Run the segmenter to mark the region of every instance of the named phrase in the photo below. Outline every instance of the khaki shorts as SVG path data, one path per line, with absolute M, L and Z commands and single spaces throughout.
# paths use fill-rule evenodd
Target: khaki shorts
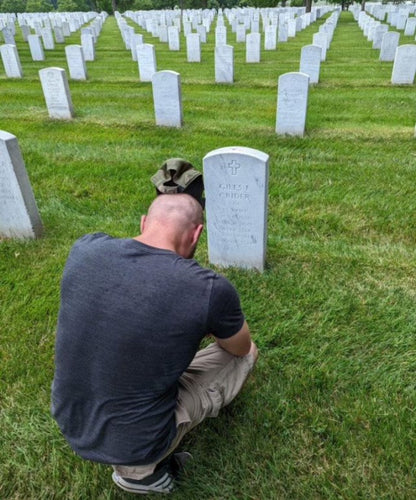
M 187 432 L 200 423 L 207 417 L 216 417 L 221 409 L 232 401 L 240 391 L 255 363 L 254 357 L 250 354 L 243 357 L 237 357 L 230 354 L 213 342 L 206 349 L 199 350 L 188 368 L 179 379 L 179 385 L 177 405 L 175 412 L 177 429 L 177 434 L 168 451 L 160 460 L 160 461 L 173 452 Z M 114 465 L 113 467 L 119 476 L 139 480 L 153 473 L 157 463 L 141 466 L 134 466 Z

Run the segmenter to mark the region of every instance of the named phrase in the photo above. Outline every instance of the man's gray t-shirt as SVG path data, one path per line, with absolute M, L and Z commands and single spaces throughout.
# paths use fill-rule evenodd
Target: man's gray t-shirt
M 107 464 L 133 464 L 142 465 L 154 463 L 166 452 L 176 433 L 175 410 L 178 379 L 193 359 L 204 336 L 210 333 L 219 338 L 228 338 L 240 330 L 244 321 L 237 292 L 228 280 L 212 271 L 201 267 L 193 259 L 185 259 L 173 252 L 148 246 L 133 239 L 117 239 L 101 233 L 84 236 L 75 243 L 66 263 L 61 286 L 61 302 L 57 332 L 55 360 L 56 367 L 52 390 L 52 412 L 69 444 L 83 458 Z

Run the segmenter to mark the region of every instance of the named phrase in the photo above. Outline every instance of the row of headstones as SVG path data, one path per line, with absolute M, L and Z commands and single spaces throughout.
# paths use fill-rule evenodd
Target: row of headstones
M 414 36 L 416 31 L 416 17 L 412 17 L 406 16 L 402 16 L 404 22 L 389 22 L 389 17 L 388 15 L 386 23 L 391 26 L 398 30 L 403 31 L 405 36 Z M 360 11 L 360 13 L 354 15 L 355 19 L 360 23 L 369 23 L 369 27 L 370 31 L 373 26 L 377 26 L 384 25 L 384 17 L 382 21 L 378 18 L 364 11 Z
M 407 4 L 395 5 L 391 3 L 386 4 L 366 2 L 365 6 L 365 10 L 378 20 L 383 22 L 385 21 L 392 26 L 401 30 L 405 29 L 409 16 L 416 13 L 416 6 L 413 4 Z M 359 5 L 353 5 L 349 7 L 353 12 L 356 17 L 361 9 Z
M 413 84 L 416 72 L 416 44 L 406 44 L 399 47 L 400 32 L 388 32 L 388 25 L 380 23 L 364 12 L 361 12 L 358 18 L 358 23 L 368 41 L 373 41 L 373 49 L 380 49 L 379 61 L 394 61 L 392 70 L 391 83 L 394 85 L 400 85 Z
M 181 11 L 177 10 L 152 11 L 148 12 L 144 11 L 129 11 L 125 12 L 126 16 L 131 18 L 145 30 L 151 33 L 155 37 L 159 36 L 161 26 L 164 33 L 164 27 L 175 26 L 180 30 L 182 26 L 186 36 L 192 29 L 197 31 L 199 25 L 203 25 L 208 33 L 214 18 L 217 14 L 217 26 L 224 25 L 224 16 L 227 18 L 232 28 L 233 33 L 237 33 L 237 28 L 242 23 L 247 31 L 258 32 L 260 29 L 260 21 L 262 21 L 264 31 L 268 24 L 276 25 L 306 14 L 306 9 L 303 7 L 286 7 L 284 8 L 265 8 L 261 9 L 255 8 L 218 9 L 218 13 L 215 9 L 195 10 L 183 10 L 181 16 Z M 325 6 L 313 7 L 310 15 L 311 19 L 315 20 L 332 8 Z
M 3 39 L 6 44 L 16 45 L 15 41 L 16 29 L 16 20 L 20 28 L 24 42 L 27 42 L 33 30 L 36 35 L 41 36 L 44 46 L 46 50 L 54 50 L 54 43 L 65 43 L 65 38 L 79 30 L 81 26 L 89 22 L 94 18 L 103 16 L 103 13 L 98 16 L 97 13 L 91 12 L 89 13 L 56 13 L 22 14 L 18 14 L 15 19 L 11 16 L 0 19 L 0 29 L 2 33 Z
M 268 166 L 269 156 L 263 152 L 254 149 L 242 147 L 229 147 L 212 151 L 205 156 L 203 160 L 209 259 L 211 263 L 225 267 L 234 266 L 263 271 L 266 257 L 268 184 Z M 18 142 L 16 136 L 4 131 L 0 131 L 0 218 L 0 240 L 6 238 L 24 239 L 41 237 L 43 226 Z
M 102 18 L 96 20 L 95 28 L 90 33 L 90 28 L 83 28 L 81 34 L 82 45 L 69 45 L 64 47 L 71 80 L 84 80 L 88 79 L 86 61 L 93 61 L 95 56 L 95 43 L 102 26 Z M 234 67 L 233 58 L 233 46 L 216 46 L 215 70 L 216 82 L 223 83 L 233 82 Z M 136 58 L 139 62 L 139 73 L 141 81 L 151 81 L 152 76 L 156 71 L 156 56 L 154 46 L 149 44 L 140 44 L 136 46 Z M 7 76 L 11 78 L 21 78 L 23 74 L 17 49 L 14 45 L 5 44 L 0 47 L 0 52 Z M 334 13 L 314 36 L 314 44 L 322 46 L 322 53 L 325 54 L 331 40 L 334 25 L 332 21 L 337 19 L 338 13 Z M 44 54 L 38 35 L 31 35 L 29 38 L 32 56 L 36 60 L 40 61 L 44 60 Z M 247 62 L 259 62 L 259 44 L 247 43 Z M 312 78 L 313 83 L 317 82 L 316 78 Z M 260 34 L 250 34 L 255 37 Z M 332 27 L 328 31 L 327 27 Z M 322 60 L 326 60 L 324 55 Z
M 94 21 L 87 27 L 81 28 L 81 46 L 85 61 L 95 61 L 95 46 L 105 20 L 108 15 L 100 15 L 94 19 Z M 51 43 L 46 43 L 44 37 L 36 34 L 30 34 L 27 38 L 29 45 L 31 56 L 33 61 L 45 61 L 45 54 L 44 50 L 54 49 L 53 38 Z M 68 52 L 67 54 L 67 60 L 68 58 Z
M 291 37 L 295 37 L 298 32 L 304 29 L 328 12 L 334 7 L 323 9 L 314 8 L 311 13 L 303 14 L 299 17 L 293 18 L 288 14 L 273 18 L 277 23 L 269 23 L 269 17 L 263 25 L 264 36 L 265 40 L 264 45 L 265 50 L 275 50 L 278 42 L 286 42 Z M 138 24 L 154 37 L 158 37 L 160 42 L 167 42 L 170 50 L 180 51 L 180 40 L 181 22 L 180 18 L 174 18 L 177 22 L 171 26 L 160 24 L 152 17 L 144 24 L 135 12 L 128 11 L 124 13 L 125 17 L 129 18 Z M 206 24 L 196 24 L 196 33 L 192 32 L 190 22 L 188 30 L 186 22 L 183 23 L 184 33 L 187 41 L 188 55 L 192 54 L 189 62 L 200 62 L 200 43 L 206 43 L 212 20 L 211 11 L 210 16 Z M 258 44 L 260 31 L 258 25 L 251 27 L 251 32 L 247 33 L 246 24 L 234 24 L 237 43 L 246 43 L 249 36 L 249 43 Z M 222 15 L 218 15 L 215 31 L 215 46 L 227 44 L 227 29 Z M 131 47 L 131 39 L 135 36 L 134 29 L 123 20 L 119 20 L 119 25 L 127 50 Z M 166 13 L 162 13 L 162 18 L 166 20 Z
M 281 75 L 278 82 L 278 94 L 276 128 L 276 133 L 280 135 L 293 135 L 304 136 L 305 127 L 309 84 L 319 83 L 320 64 L 322 59 L 322 53 L 328 49 L 339 15 L 339 11 L 335 11 L 325 23 L 332 28 L 323 30 L 323 46 L 315 45 L 304 46 L 301 51 L 299 73 L 294 72 Z M 138 47 L 138 58 L 141 63 L 147 59 L 153 61 L 153 71 L 146 76 L 152 85 L 156 125 L 181 128 L 183 124 L 183 115 L 181 81 L 179 73 L 172 71 L 156 71 L 154 45 L 144 44 Z M 39 72 L 45 99 L 50 117 L 57 119 L 73 119 L 74 112 L 68 82 L 65 71 L 60 68 L 45 68 Z M 216 81 L 225 81 L 229 76 L 229 67 L 233 68 L 232 62 L 228 66 L 222 50 L 231 48 L 231 56 L 233 47 L 229 46 L 218 46 L 216 50 Z M 67 46 L 66 48 L 78 49 L 78 58 L 82 63 L 82 49 L 78 46 Z
M 125 39 L 127 48 L 131 50 L 133 60 L 138 61 L 140 80 L 144 82 L 150 82 L 153 75 L 157 70 L 156 53 L 154 45 L 144 43 L 143 35 L 125 30 L 125 20 L 118 16 L 119 24 L 123 33 L 130 33 Z M 232 83 L 234 80 L 234 47 L 222 43 L 215 46 L 215 81 L 218 83 Z M 330 45 L 340 12 L 337 8 L 327 20 L 324 24 L 321 25 L 318 32 L 313 35 L 313 44 L 321 47 L 321 61 L 326 60 L 326 52 Z M 251 33 L 247 35 L 246 48 L 246 63 L 256 63 L 260 62 L 260 33 Z M 201 56 L 199 35 L 196 33 L 188 35 L 187 40 L 187 58 L 188 62 L 201 62 Z M 318 72 L 319 76 L 319 67 L 315 67 L 313 71 L 314 75 Z M 312 77 L 312 83 L 318 83 L 316 77 Z M 171 27 L 178 34 L 176 27 Z M 274 47 L 276 46 L 274 38 Z
M 82 45 L 67 45 L 65 48 L 65 53 L 71 79 L 76 80 L 87 80 L 88 76 L 87 72 L 86 59 Z M 7 78 L 23 78 L 23 71 L 18 52 L 15 45 L 4 44 L 0 46 L 0 53 Z M 36 60 L 41 61 L 45 59 L 40 58 Z M 41 49 L 37 46 L 37 50 Z M 39 58 L 41 55 L 39 52 Z
M 81 28 L 81 45 L 66 45 L 65 50 L 66 58 L 71 78 L 77 80 L 87 80 L 87 72 L 86 61 L 91 61 L 95 60 L 95 44 L 107 15 L 106 13 L 96 17 L 89 27 L 85 28 Z M 16 45 L 10 44 L 3 44 L 0 48 L 0 52 L 6 76 L 10 78 L 23 78 L 23 71 Z M 33 61 L 44 61 L 45 57 L 44 48 L 41 42 L 40 35 L 28 35 L 28 42 Z

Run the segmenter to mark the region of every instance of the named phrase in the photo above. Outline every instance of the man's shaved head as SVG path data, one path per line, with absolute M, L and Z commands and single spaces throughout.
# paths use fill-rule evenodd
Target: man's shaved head
M 165 225 L 172 225 L 185 228 L 191 225 L 196 225 L 203 224 L 203 211 L 201 205 L 191 196 L 187 194 L 164 194 L 158 196 L 149 207 L 147 218 L 147 224 L 150 225 L 154 223 Z
M 193 257 L 200 236 L 203 228 L 203 210 L 199 202 L 194 198 L 187 194 L 161 194 L 152 203 L 149 208 L 146 216 L 142 216 L 141 226 L 142 234 L 134 239 L 146 244 L 158 248 L 171 250 L 185 258 L 189 258 Z

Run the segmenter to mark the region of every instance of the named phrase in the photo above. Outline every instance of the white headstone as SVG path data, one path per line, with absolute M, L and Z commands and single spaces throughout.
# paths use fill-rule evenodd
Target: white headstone
M 206 43 L 207 39 L 207 34 L 206 27 L 203 25 L 198 25 L 197 28 L 197 33 L 199 34 L 201 43 Z
M 400 32 L 388 32 L 383 35 L 382 40 L 379 59 L 381 61 L 390 62 L 394 61 L 396 50 L 398 46 L 400 37 Z
M 409 17 L 407 20 L 407 21 L 404 33 L 405 36 L 413 36 L 415 35 L 416 23 L 416 17 Z
M 95 50 L 94 37 L 92 34 L 84 33 L 86 34 L 81 34 L 81 44 L 84 55 L 84 60 L 87 61 L 94 61 L 95 59 Z
M 42 223 L 37 208 L 33 193 L 18 143 L 17 138 L 13 135 L 4 131 L 0 131 L 0 238 L 15 238 L 19 239 L 40 237 L 42 230 Z
M 39 71 L 39 74 L 43 92 L 50 118 L 57 119 L 63 119 L 67 120 L 73 118 L 73 108 L 71 96 L 65 69 L 54 67 L 49 68 L 45 68 Z
M 55 48 L 55 44 L 53 36 L 52 29 L 49 27 L 45 27 L 41 29 L 41 34 L 43 42 L 44 48 L 46 50 L 54 50 Z
M 163 43 L 169 42 L 168 41 L 168 27 L 165 25 L 160 25 L 159 28 L 159 41 Z
M 413 84 L 415 76 L 416 70 L 416 45 L 407 44 L 397 47 L 393 67 L 391 81 L 392 84 Z
M 260 46 L 261 40 L 260 33 L 249 33 L 246 37 L 246 63 L 260 63 L 260 52 L 261 54 Z
M 217 27 L 215 31 L 215 40 L 216 46 L 222 45 L 226 45 L 227 43 L 227 30 L 225 26 L 221 25 Z
M 296 35 L 296 20 L 292 19 L 290 19 L 287 24 L 288 28 L 288 37 L 295 37 Z
M 397 19 L 396 26 L 396 28 L 400 30 L 404 30 L 405 28 L 408 16 L 406 15 L 400 14 Z
M 288 40 L 288 33 L 287 24 L 285 23 L 283 24 L 279 24 L 278 33 L 278 42 L 287 42 Z
M 276 133 L 280 135 L 284 135 L 303 136 L 305 129 L 309 84 L 309 76 L 303 73 L 297 72 L 285 73 L 279 77 L 278 84 L 277 112 L 276 129 Z
M 13 33 L 10 29 L 6 27 L 7 28 L 3 28 L 2 33 L 5 44 L 11 45 L 15 45 L 15 41 Z
M 321 59 L 321 47 L 314 45 L 309 45 L 302 47 L 301 52 L 300 67 L 299 71 L 308 75 L 310 79 L 309 82 L 310 84 L 314 84 L 319 82 L 320 69 Z
M 174 51 L 179 51 L 180 49 L 180 44 L 179 29 L 175 26 L 170 26 L 168 29 L 168 38 L 169 50 Z
M 132 60 L 137 62 L 138 58 L 137 57 L 137 46 L 143 44 L 143 35 L 134 33 L 132 36 L 131 41 L 131 48 Z
M 155 113 L 156 125 L 161 126 L 175 127 L 180 128 L 183 123 L 183 116 L 180 74 L 175 71 L 160 71 L 153 74 L 152 81 L 153 96 Z
M 191 33 L 186 36 L 187 56 L 187 62 L 201 62 L 201 54 L 200 41 L 200 37 L 198 33 Z
M 152 81 L 153 74 L 157 71 L 156 67 L 156 58 L 155 49 L 154 45 L 150 44 L 137 45 L 137 55 L 140 81 L 144 82 L 148 82 Z
M 28 25 L 22 25 L 21 28 L 22 36 L 24 41 L 26 42 L 28 41 L 28 37 L 31 33 L 30 28 Z
M 320 32 L 313 34 L 313 45 L 315 45 L 321 47 L 321 61 L 325 61 L 326 59 L 327 45 L 327 41 L 328 41 L 326 33 Z
M 65 43 L 65 39 L 62 27 L 60 26 L 55 26 L 54 31 L 56 43 Z
M 7 77 L 12 78 L 22 78 L 23 73 L 17 49 L 15 45 L 4 44 L 0 46 L 0 51 L 2 60 Z
M 388 30 L 388 26 L 384 24 L 379 24 L 381 25 L 377 26 L 374 32 L 372 49 L 381 49 L 382 39 L 384 35 Z
M 44 61 L 45 57 L 42 43 L 41 38 L 39 35 L 35 34 L 30 34 L 32 35 L 28 35 L 28 40 L 31 56 L 33 61 Z
M 265 42 L 264 46 L 265 50 L 275 50 L 277 45 L 277 29 L 276 25 L 267 25 L 265 29 Z
M 267 234 L 268 172 L 268 162 L 269 156 L 263 152 L 254 149 L 243 147 L 227 147 L 212 151 L 205 156 L 203 160 L 204 183 L 205 187 L 209 261 L 213 264 L 226 267 L 232 266 L 263 271 L 265 262 Z
M 65 48 L 66 58 L 69 70 L 70 78 L 76 80 L 87 80 L 87 70 L 85 62 L 84 55 L 81 45 L 67 45 Z
M 63 33 L 65 37 L 69 37 L 71 35 L 70 26 L 68 22 L 64 21 L 62 24 L 62 27 Z
M 233 83 L 234 79 L 234 50 L 233 46 L 227 45 L 220 45 L 215 48 L 215 81 L 218 83 Z
M 190 22 L 184 21 L 183 25 L 184 35 L 186 36 L 192 32 L 192 26 Z
M 246 36 L 246 29 L 245 25 L 239 24 L 237 25 L 236 34 L 236 41 L 240 43 L 245 42 Z

